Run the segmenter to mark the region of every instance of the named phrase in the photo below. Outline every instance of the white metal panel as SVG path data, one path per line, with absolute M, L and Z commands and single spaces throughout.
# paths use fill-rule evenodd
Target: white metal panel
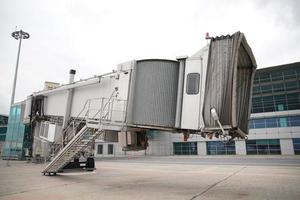
M 201 129 L 204 125 L 202 114 L 203 106 L 204 93 L 206 77 L 207 66 L 207 62 L 209 46 L 206 46 L 191 57 L 186 60 L 185 75 L 184 85 L 183 100 L 182 109 L 181 128 L 186 129 L 192 129 L 196 130 Z M 191 95 L 187 94 L 186 90 L 187 84 L 187 75 L 191 73 L 199 73 L 200 75 L 199 90 L 198 94 Z
M 45 115 L 51 115 L 60 116 L 64 116 L 65 110 L 66 110 L 67 96 L 67 90 L 65 91 L 63 91 L 55 93 L 50 94 L 46 97 L 45 104 Z
M 54 124 L 52 124 L 48 122 L 42 122 L 40 128 L 39 133 L 39 137 L 44 140 L 51 142 L 53 142 L 55 137 L 56 129 L 56 125 Z
M 24 114 L 23 123 L 29 123 L 30 119 L 31 109 L 32 98 L 30 96 L 28 97 L 27 97 L 25 105 Z
M 201 77 L 201 81 L 200 94 L 201 94 L 200 99 L 200 116 L 199 125 L 199 129 L 204 128 L 205 125 L 204 124 L 203 114 L 204 98 L 206 82 L 207 72 L 208 57 L 209 51 L 209 46 L 206 46 L 201 50 L 200 55 L 202 59 L 201 60 L 201 71 L 202 73 Z
M 110 76 L 101 78 L 100 83 L 77 88 L 74 89 L 72 105 L 71 110 L 71 117 L 77 117 L 80 112 L 84 107 L 85 104 L 88 99 L 107 98 L 109 98 L 116 87 L 118 87 L 118 98 L 125 100 L 127 99 L 129 80 L 130 73 L 126 73 L 120 72 L 118 76 Z M 101 101 L 99 101 L 98 100 L 99 105 L 93 105 L 98 102 L 94 101 L 92 106 L 91 104 L 91 108 L 96 110 L 101 108 Z M 81 117 L 86 113 L 82 112 Z
M 200 89 L 198 94 L 193 94 L 191 95 L 187 94 L 187 75 L 191 73 L 199 73 L 200 75 L 200 80 L 199 84 L 201 83 L 201 68 L 200 70 L 201 63 L 200 59 L 190 60 L 188 59 L 186 62 L 185 76 L 184 87 L 183 97 L 182 114 L 181 127 L 185 129 L 198 129 L 199 120 L 200 104 Z M 201 88 L 201 85 L 199 85 L 199 89 Z
M 55 135 L 56 131 L 56 125 L 54 124 L 49 124 L 48 131 L 48 139 L 47 137 L 48 141 L 53 142 L 54 142 Z

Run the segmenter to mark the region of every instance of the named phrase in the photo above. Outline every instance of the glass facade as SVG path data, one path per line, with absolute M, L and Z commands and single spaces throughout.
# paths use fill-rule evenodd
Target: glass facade
M 7 129 L 7 127 L 0 127 L 0 141 L 3 141 L 1 142 L 5 141 Z
M 29 147 L 29 143 L 27 142 L 26 138 L 28 138 L 28 134 L 30 133 L 29 128 L 22 123 L 22 118 L 21 113 L 22 109 L 21 105 L 13 105 L 10 110 L 10 114 L 8 120 L 8 125 L 6 137 L 2 156 L 5 158 L 17 159 L 21 159 L 24 157 L 25 149 Z
M 291 66 L 290 64 L 290 67 L 286 67 L 285 69 L 275 70 L 271 70 L 268 72 L 263 72 L 257 71 L 260 73 L 256 74 L 256 75 L 254 79 L 254 84 L 272 83 L 279 81 L 288 81 L 296 79 L 298 77 L 300 77 L 300 71 L 299 66 Z
M 197 142 L 174 142 L 173 145 L 174 151 L 174 155 L 196 155 L 198 154 L 197 147 Z
M 252 113 L 271 112 L 279 111 L 300 109 L 300 66 L 293 66 L 283 69 L 274 69 L 267 72 L 264 70 L 258 70 L 255 76 L 253 89 L 252 108 Z
M 7 116 L 0 115 L 0 142 L 3 141 L 1 142 L 5 141 L 6 135 L 7 130 L 8 118 Z
M 280 143 L 279 139 L 263 139 L 261 140 L 247 140 L 246 143 L 246 150 L 248 155 L 258 155 L 256 154 L 269 155 L 267 154 L 277 155 L 281 154 Z
M 221 141 L 210 141 L 206 143 L 207 145 L 207 154 L 210 155 L 232 155 L 236 154 L 235 146 L 235 142 L 234 141 L 227 143 L 225 143 Z
M 251 112 L 253 113 L 270 112 L 280 111 L 291 110 L 300 109 L 300 93 L 298 92 L 296 93 L 284 94 L 265 96 L 253 96 L 252 101 L 252 108 Z
M 264 118 L 254 119 L 250 120 L 249 128 L 251 129 L 266 128 L 286 127 L 289 127 L 300 126 L 300 115 L 296 115 L 298 116 L 286 116 L 280 117 Z
M 294 152 L 296 155 L 300 155 L 300 138 L 293 138 L 293 142 Z

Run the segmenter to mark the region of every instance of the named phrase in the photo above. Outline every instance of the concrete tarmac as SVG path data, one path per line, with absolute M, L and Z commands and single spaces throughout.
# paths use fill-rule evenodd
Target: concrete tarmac
M 173 200 L 180 199 L 188 200 L 193 199 L 273 199 L 300 199 L 300 156 L 207 156 L 203 157 L 195 156 L 171 156 L 169 157 L 148 157 L 113 159 L 103 159 L 96 162 L 97 171 L 91 172 L 63 173 L 56 176 L 43 176 L 41 172 L 45 165 L 28 163 L 21 161 L 10 161 L 11 167 L 6 167 L 6 161 L 0 160 L 0 199 L 12 199 L 16 200 L 21 199 L 27 200 L 68 199 L 73 200 L 98 199 L 110 200 L 122 199 L 126 200 L 171 199 Z

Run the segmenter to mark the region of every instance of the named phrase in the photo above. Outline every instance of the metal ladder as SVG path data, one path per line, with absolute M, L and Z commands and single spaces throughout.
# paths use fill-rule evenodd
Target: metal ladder
M 54 158 L 46 167 L 42 172 L 45 176 L 47 172 L 50 176 L 52 174 L 56 175 L 56 173 L 69 163 L 79 152 L 83 151 L 89 146 L 91 142 L 93 142 L 96 137 L 103 133 L 102 129 L 97 130 L 84 126 L 75 136 Z

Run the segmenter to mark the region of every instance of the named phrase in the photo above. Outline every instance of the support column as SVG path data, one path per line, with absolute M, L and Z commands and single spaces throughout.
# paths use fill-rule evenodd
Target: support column
M 246 155 L 246 144 L 245 140 L 237 140 L 236 142 L 235 140 L 236 155 Z
M 294 155 L 294 150 L 293 143 L 292 139 L 280 139 L 281 154 L 284 155 Z
M 197 145 L 198 155 L 207 155 L 207 153 L 206 142 L 204 141 L 200 141 L 202 142 L 198 142 Z

